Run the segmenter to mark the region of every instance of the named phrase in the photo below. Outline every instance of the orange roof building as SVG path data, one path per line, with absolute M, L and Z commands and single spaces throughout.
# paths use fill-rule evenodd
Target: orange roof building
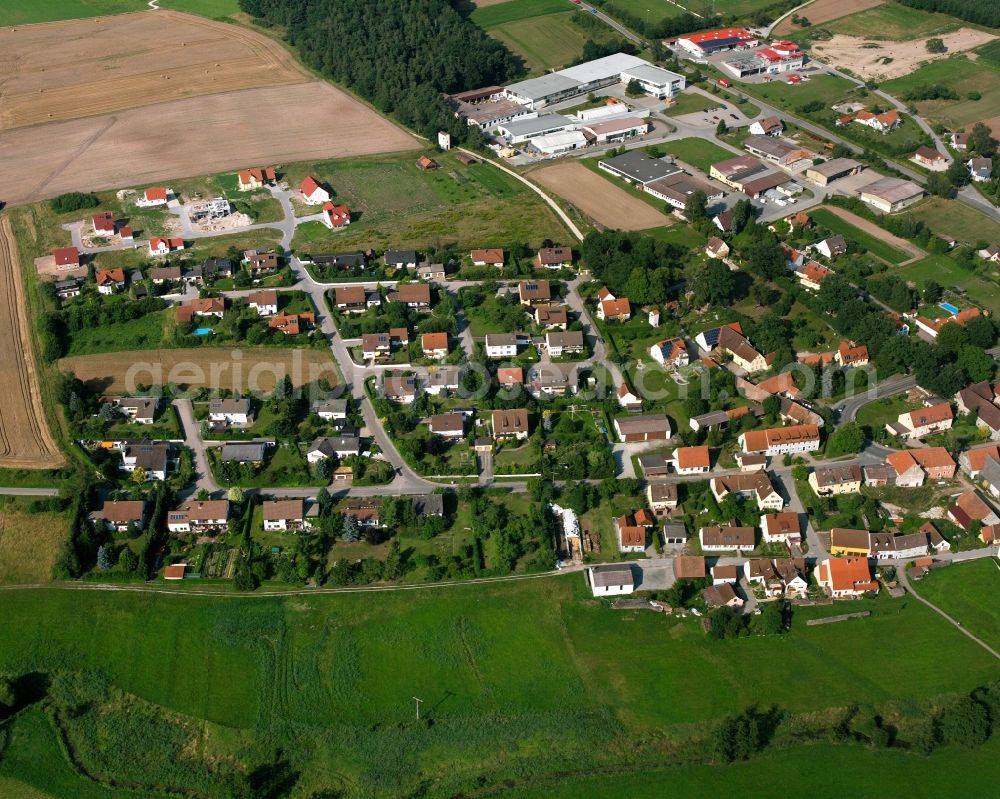
M 814 424 L 805 424 L 751 431 L 739 435 L 738 440 L 743 452 L 762 452 L 770 456 L 792 453 L 815 451 L 819 448 L 821 439 L 818 426 Z
M 842 558 L 828 558 L 820 563 L 816 572 L 817 583 L 831 594 L 832 598 L 857 598 L 868 592 L 878 590 L 878 583 L 872 579 L 871 568 L 867 557 L 846 557 Z

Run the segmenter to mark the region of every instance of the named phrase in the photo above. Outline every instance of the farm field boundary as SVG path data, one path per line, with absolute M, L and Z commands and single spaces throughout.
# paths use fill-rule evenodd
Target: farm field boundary
M 0 403 L 0 467 L 46 469 L 62 466 L 64 459 L 49 430 L 42 403 L 37 369 L 34 359 L 29 321 L 26 315 L 26 301 L 22 283 L 16 246 L 9 218 L 6 214 L 0 220 L 0 334 L 6 344 L 0 351 L 0 378 L 5 388 Z
M 631 196 L 622 189 L 577 162 L 563 162 L 534 171 L 529 175 L 532 179 L 569 202 L 600 225 L 625 230 L 639 230 L 670 225 L 674 220 L 639 199 Z

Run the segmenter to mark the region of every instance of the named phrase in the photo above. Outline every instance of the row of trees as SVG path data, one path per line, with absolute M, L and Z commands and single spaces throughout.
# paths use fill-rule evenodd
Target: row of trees
M 990 27 L 1000 27 L 1000 7 L 995 3 L 985 3 L 978 0 L 897 0 L 903 5 L 913 8 L 930 12 L 936 12 L 953 16 L 966 21 Z
M 447 0 L 362 0 L 334 3 L 323 0 L 240 0 L 240 7 L 254 17 L 285 29 L 289 40 L 309 66 L 351 88 L 383 112 L 393 115 L 406 125 L 431 138 L 438 130 L 448 130 L 456 139 L 465 140 L 470 131 L 479 131 L 455 118 L 441 96 L 471 88 L 506 83 L 521 72 L 520 64 L 504 45 L 461 16 Z

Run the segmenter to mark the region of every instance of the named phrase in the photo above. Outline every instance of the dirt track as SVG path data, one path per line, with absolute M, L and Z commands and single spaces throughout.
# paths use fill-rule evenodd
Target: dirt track
M 884 4 L 887 0 L 816 0 L 814 2 L 797 12 L 798 16 L 807 18 L 815 26 L 825 22 L 879 6 Z M 776 35 L 786 35 L 800 29 L 799 26 L 793 24 L 790 15 L 777 26 L 773 32 Z
M 0 105 L 0 130 L 117 111 L 172 100 L 260 86 L 302 83 L 312 79 L 280 44 L 243 27 L 165 10 L 155 13 L 142 12 L 98 18 L 0 29 L 0 79 L 3 101 Z
M 256 347 L 234 348 L 204 346 L 193 349 L 166 349 L 98 354 L 68 357 L 59 361 L 60 370 L 74 373 L 85 382 L 92 382 L 95 389 L 112 393 L 135 391 L 134 382 L 146 385 L 161 385 L 171 381 L 185 388 L 216 388 L 244 392 L 251 390 L 270 391 L 275 385 L 277 375 L 288 374 L 295 386 L 311 382 L 323 377 L 332 385 L 339 382 L 329 350 Z M 128 372 L 135 370 L 130 382 Z M 213 378 L 213 369 L 218 377 Z
M 529 177 L 569 202 L 582 212 L 604 227 L 626 230 L 640 230 L 672 224 L 673 219 L 615 185 L 612 178 L 606 179 L 579 163 L 572 161 L 567 161 L 531 172 Z
M 31 344 L 31 334 L 15 241 L 8 216 L 4 215 L 0 220 L 0 338 L 5 344 L 0 350 L 0 383 L 4 388 L 0 400 L 0 468 L 53 468 L 63 465 L 64 459 L 49 430 L 41 402 L 39 382 Z

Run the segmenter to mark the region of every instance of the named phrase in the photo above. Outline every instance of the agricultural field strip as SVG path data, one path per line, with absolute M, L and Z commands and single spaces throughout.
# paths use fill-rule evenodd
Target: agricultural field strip
M 0 130 L 123 110 L 178 99 L 254 87 L 309 82 L 312 78 L 279 43 L 241 27 L 166 10 L 160 14 L 141 13 L 0 30 L 0 52 L 5 53 L 0 69 L 5 89 L 4 102 L 0 108 Z
M 31 339 L 31 332 L 16 245 L 9 217 L 5 215 L 0 218 L 0 333 L 5 344 L 0 355 L 0 378 L 6 388 L 0 401 L 0 467 L 29 468 L 51 468 L 61 466 L 64 460 L 50 432 L 41 399 L 41 392 Z

